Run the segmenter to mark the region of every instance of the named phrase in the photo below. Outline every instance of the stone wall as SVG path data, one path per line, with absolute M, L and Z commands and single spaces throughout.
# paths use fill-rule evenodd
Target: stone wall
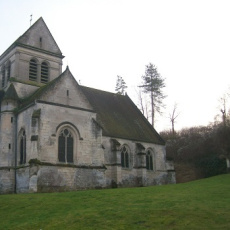
M 14 175 L 15 173 L 14 169 L 10 168 L 11 167 L 7 168 L 2 168 L 4 167 L 0 168 L 0 194 L 14 193 L 14 186 L 15 182 L 14 177 L 15 179 Z
M 0 124 L 1 122 L 0 129 L 1 127 L 0 133 L 1 131 L 0 140 L 0 167 L 10 167 L 14 165 L 14 130 L 13 132 L 14 126 L 14 114 L 11 112 L 2 112 L 0 115 Z
M 117 138 L 115 141 L 108 137 L 103 137 L 103 145 L 105 149 L 105 165 L 107 169 L 106 172 L 106 179 L 107 187 L 124 187 L 145 186 L 175 183 L 175 174 L 174 170 L 173 165 L 166 164 L 165 146 L 161 145 L 157 145 L 152 143 L 143 143 L 127 140 Z M 120 148 L 124 145 L 128 146 L 130 151 L 130 164 L 129 168 L 121 168 L 121 155 Z M 153 170 L 146 170 L 146 163 L 145 154 L 147 149 L 151 149 L 153 151 L 154 159 L 153 157 L 154 165 Z M 141 145 L 144 149 L 140 149 Z
M 68 166 L 64 165 L 44 165 L 40 164 L 32 164 L 28 166 L 22 167 L 17 170 L 17 193 L 34 192 L 55 192 L 62 191 L 81 190 L 85 189 L 106 188 L 105 168 L 101 167 L 94 168 L 80 167 L 72 165 Z M 0 191 L 2 190 L 2 193 L 8 193 L 5 186 L 3 190 L 0 186 Z M 5 178 L 9 177 L 5 173 Z M 7 181 L 3 181 L 4 183 Z

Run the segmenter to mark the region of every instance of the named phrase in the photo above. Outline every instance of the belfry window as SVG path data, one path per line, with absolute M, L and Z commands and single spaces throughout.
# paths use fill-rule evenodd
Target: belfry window
M 121 166 L 124 168 L 129 168 L 129 151 L 127 147 L 125 146 L 124 145 L 121 149 Z
M 37 76 L 38 68 L 37 61 L 35 59 L 31 59 L 29 65 L 29 80 L 33 81 L 37 81 Z
M 58 138 L 58 158 L 60 162 L 69 163 L 73 163 L 73 157 L 74 145 L 74 141 L 73 136 L 71 132 L 68 128 L 63 128 L 65 129 L 62 129 Z
M 5 77 L 6 73 L 5 68 L 5 66 L 3 66 L 1 71 L 2 75 L 2 89 L 5 85 L 5 79 L 6 81 Z
M 48 64 L 46 62 L 42 62 L 41 67 L 41 83 L 47 83 L 48 81 L 49 75 L 49 71 Z
M 153 155 L 151 151 L 149 149 L 146 154 L 146 169 L 149 170 L 153 170 Z
M 19 139 L 19 144 L 20 160 L 20 164 L 25 164 L 26 162 L 26 135 L 24 129 Z

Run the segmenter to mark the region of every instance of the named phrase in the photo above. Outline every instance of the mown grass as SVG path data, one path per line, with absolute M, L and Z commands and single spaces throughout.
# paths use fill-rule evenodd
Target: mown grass
M 230 174 L 228 174 L 183 184 L 159 186 L 136 188 L 93 190 L 59 193 L 0 195 L 0 229 L 35 229 L 39 230 L 54 229 L 158 229 L 230 229 Z

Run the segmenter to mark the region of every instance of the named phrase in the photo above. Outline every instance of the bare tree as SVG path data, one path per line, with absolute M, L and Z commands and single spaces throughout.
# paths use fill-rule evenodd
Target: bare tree
M 148 106 L 148 101 L 145 95 L 143 95 L 143 93 L 140 89 L 139 87 L 137 90 L 136 88 L 136 92 L 138 96 L 138 106 L 142 113 L 147 119 L 148 121 L 149 117 L 149 111 L 150 113 Z
M 226 126 L 226 121 L 227 117 L 226 110 L 227 96 L 228 95 L 224 94 L 223 97 L 219 98 L 221 99 L 219 100 L 221 105 L 219 106 L 221 106 L 220 111 L 222 115 L 222 121 L 224 126 Z
M 177 106 L 177 103 L 175 103 L 173 109 L 172 113 L 169 114 L 170 121 L 172 126 L 172 133 L 174 136 L 175 132 L 174 126 L 176 118 L 179 116 L 179 113 L 176 112 L 178 104 Z

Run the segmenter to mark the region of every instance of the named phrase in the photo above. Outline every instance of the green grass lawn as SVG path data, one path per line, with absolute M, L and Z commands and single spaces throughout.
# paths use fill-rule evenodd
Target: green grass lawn
M 59 193 L 26 194 L 8 195 L 0 195 L 0 229 L 31 229 L 43 230 L 50 229 L 153 229 L 209 229 L 230 229 L 230 174 L 228 174 L 182 184 L 135 188 L 115 189 L 93 190 Z

